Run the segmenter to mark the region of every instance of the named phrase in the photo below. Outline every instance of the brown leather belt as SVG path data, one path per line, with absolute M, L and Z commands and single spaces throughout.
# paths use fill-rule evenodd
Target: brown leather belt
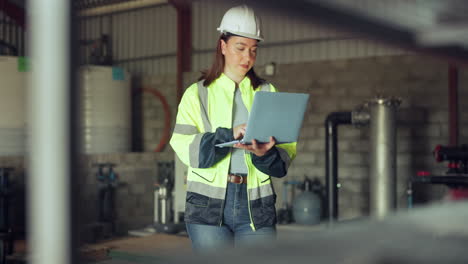
M 237 184 L 246 184 L 247 182 L 247 176 L 245 175 L 246 176 L 232 174 L 228 174 L 227 178 L 228 182 L 234 183 Z

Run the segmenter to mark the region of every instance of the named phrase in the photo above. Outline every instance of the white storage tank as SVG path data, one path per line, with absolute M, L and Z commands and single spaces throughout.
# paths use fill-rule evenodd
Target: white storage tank
M 5 56 L 0 56 L 0 143 L 0 156 L 11 156 L 24 155 L 26 147 L 26 99 L 25 88 L 27 84 L 26 79 L 26 67 L 25 58 L 21 57 Z
M 131 147 L 131 98 L 130 77 L 129 73 L 118 67 L 98 66 L 81 66 L 79 72 L 80 87 L 81 91 L 80 110 L 82 121 L 82 153 L 104 153 L 129 152 Z

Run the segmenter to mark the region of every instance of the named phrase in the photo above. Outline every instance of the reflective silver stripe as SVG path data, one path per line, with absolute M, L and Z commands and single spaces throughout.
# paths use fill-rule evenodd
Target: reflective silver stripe
M 203 80 L 202 80 L 197 83 L 198 85 L 198 91 L 200 103 L 200 110 L 205 132 L 211 132 L 211 124 L 208 117 L 208 90 L 203 84 Z
M 187 191 L 192 192 L 198 193 L 209 197 L 212 198 L 219 199 L 223 199 L 225 198 L 225 194 L 226 188 L 216 187 L 210 185 L 199 182 L 193 181 L 188 181 L 187 184 Z
M 291 161 L 291 159 L 289 155 L 285 149 L 278 147 L 277 148 L 277 149 L 279 153 L 281 158 L 285 164 L 285 166 L 287 169 L 290 165 Z
M 185 135 L 193 135 L 198 133 L 198 128 L 197 130 L 196 126 L 184 124 L 176 124 L 174 128 L 173 134 L 174 133 Z
M 194 168 L 198 168 L 199 166 L 199 155 L 200 143 L 202 138 L 204 134 L 197 134 L 194 138 L 192 142 L 189 146 L 189 154 L 190 166 Z
M 273 189 L 270 182 L 270 184 L 263 185 L 259 187 L 248 190 L 249 192 L 249 196 L 250 200 L 254 200 L 262 198 L 273 195 L 274 194 Z
M 271 91 L 270 86 L 268 83 L 264 83 L 263 85 L 262 83 L 261 90 L 262 91 Z

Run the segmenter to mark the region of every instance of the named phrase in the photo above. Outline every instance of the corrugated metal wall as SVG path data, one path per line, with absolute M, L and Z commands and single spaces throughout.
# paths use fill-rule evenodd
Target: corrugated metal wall
M 256 10 L 261 17 L 265 41 L 261 43 L 256 63 L 261 65 L 272 61 L 278 63 L 291 63 L 321 60 L 327 60 L 399 54 L 405 53 L 405 51 L 370 41 L 346 32 L 342 32 L 280 13 L 270 11 Z M 198 1 L 193 3 L 193 37 L 194 53 L 192 66 L 194 70 L 205 68 L 212 62 L 214 49 L 218 35 L 217 28 L 224 13 L 232 6 L 231 2 L 227 3 L 222 1 Z
M 88 45 L 83 45 L 81 49 L 82 63 L 90 63 L 90 56 L 93 48 L 92 41 L 99 39 L 102 34 L 107 34 L 111 37 L 113 59 L 115 65 L 123 67 L 133 74 L 155 74 L 172 72 L 176 72 L 176 50 L 177 46 L 176 13 L 175 9 L 169 5 L 162 5 L 148 8 L 94 17 L 86 17 L 81 19 L 81 43 L 88 42 Z
M 120 13 L 88 18 L 82 18 L 82 33 L 81 40 L 90 41 L 98 38 L 102 34 L 110 34 L 112 41 L 113 53 L 116 64 L 125 68 L 133 74 L 149 74 L 172 73 L 176 72 L 176 44 L 177 38 L 175 9 L 169 5 L 164 5 Z M 399 54 L 405 53 L 405 51 L 372 42 L 345 32 L 341 32 L 289 16 L 261 10 L 257 10 L 261 16 L 265 41 L 261 43 L 256 64 L 261 65 L 269 62 L 284 63 L 291 63 L 311 61 Z M 207 67 L 212 61 L 218 35 L 216 30 L 224 13 L 233 4 L 220 1 L 194 1 L 192 17 L 193 46 L 192 71 L 198 71 Z M 82 57 L 84 62 L 89 62 L 92 46 L 88 45 L 81 50 Z
M 25 35 L 23 29 L 17 25 L 15 21 L 14 21 L 4 13 L 5 12 L 0 11 L 0 55 L 10 55 L 23 56 L 25 53 L 25 47 L 24 43 Z

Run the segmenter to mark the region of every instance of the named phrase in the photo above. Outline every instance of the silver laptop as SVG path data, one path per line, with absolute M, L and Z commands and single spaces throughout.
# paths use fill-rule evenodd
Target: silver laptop
M 267 92 L 260 91 L 255 94 L 253 105 L 247 123 L 246 133 L 241 140 L 237 140 L 215 145 L 218 147 L 230 147 L 237 143 L 247 144 L 251 144 L 252 139 L 256 139 L 260 143 L 268 143 L 270 136 L 273 136 L 278 144 L 284 143 L 297 142 L 302 124 L 307 105 L 309 94 L 295 93 Z

